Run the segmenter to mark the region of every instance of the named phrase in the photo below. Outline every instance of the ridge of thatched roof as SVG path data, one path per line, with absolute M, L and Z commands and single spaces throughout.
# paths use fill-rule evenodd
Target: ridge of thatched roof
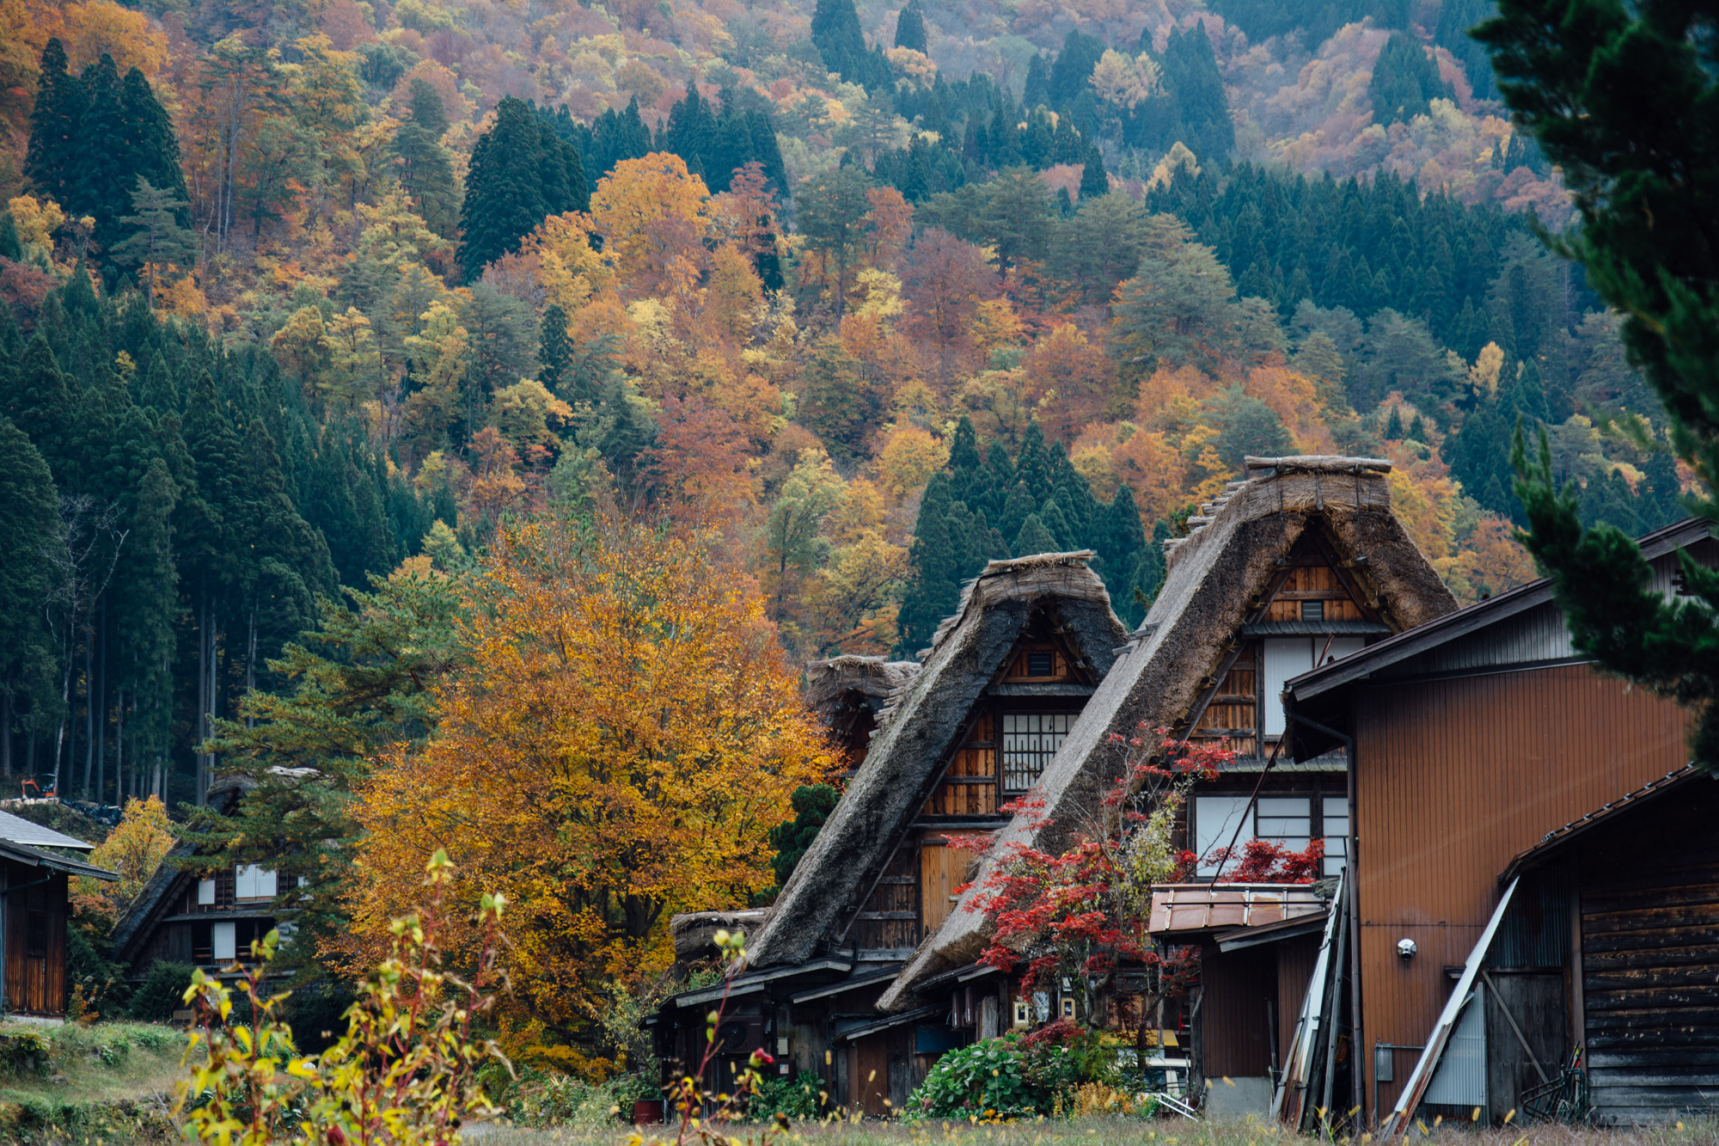
M 1037 833 L 1019 816 L 1000 834 L 991 854 L 999 856 L 1010 841 L 1056 850 L 1066 845 L 1066 827 L 1092 814 L 1119 773 L 1123 756 L 1110 734 L 1132 735 L 1138 727 L 1174 726 L 1184 721 L 1201 693 L 1201 682 L 1218 668 L 1226 648 L 1249 614 L 1249 603 L 1266 590 L 1278 568 L 1309 529 L 1318 527 L 1370 596 L 1378 613 L 1400 632 L 1455 610 L 1454 598 L 1392 512 L 1385 475 L 1390 463 L 1376 459 L 1311 456 L 1291 458 L 1248 458 L 1248 475 L 1190 520 L 1191 533 L 1167 548 L 1167 576 L 1148 614 L 1082 712 L 1040 781 L 1049 826 Z M 970 889 L 936 932 L 928 937 L 878 1004 L 883 1010 L 906 1006 L 917 983 L 943 969 L 974 960 L 987 942 L 988 926 L 982 915 L 967 909 L 976 893 Z
M 1071 651 L 1095 680 L 1104 676 L 1128 633 L 1111 610 L 1104 584 L 1089 567 L 1090 550 L 993 561 L 963 588 L 957 613 L 941 626 L 916 675 L 879 719 L 868 753 L 840 801 L 782 890 L 767 922 L 747 948 L 752 966 L 799 962 L 815 954 L 867 875 L 887 860 L 901 833 L 924 804 L 947 753 L 965 729 L 973 707 L 1039 609 L 1048 609 Z
M 807 663 L 805 694 L 808 706 L 826 715 L 846 693 L 857 692 L 876 708 L 885 704 L 912 680 L 922 666 L 916 661 L 888 661 L 884 657 L 847 654 Z

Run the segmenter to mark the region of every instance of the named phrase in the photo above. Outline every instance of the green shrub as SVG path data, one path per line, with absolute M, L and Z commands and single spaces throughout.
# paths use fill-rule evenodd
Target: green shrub
M 765 1080 L 758 1093 L 749 1102 L 750 1114 L 760 1119 L 767 1119 L 778 1113 L 797 1120 L 816 1119 L 826 1112 L 827 1098 L 819 1097 L 825 1094 L 823 1082 L 817 1075 L 810 1072 L 801 1072 L 796 1078 L 774 1077 Z
M 507 1089 L 505 1106 L 509 1116 L 516 1124 L 539 1128 L 566 1126 L 594 1126 L 615 1124 L 623 1115 L 630 1119 L 632 1105 L 637 1099 L 660 1096 L 660 1092 L 654 1083 L 631 1074 L 618 1075 L 601 1084 L 592 1084 L 568 1075 L 532 1067 L 518 1069 L 518 1079 Z
M 144 980 L 132 994 L 128 1012 L 134 1020 L 153 1022 L 165 1022 L 171 1019 L 173 1012 L 185 1007 L 183 996 L 191 981 L 195 969 L 192 965 L 158 960 L 150 966 Z
M 1027 1054 L 1018 1035 L 1011 1034 L 999 1038 L 989 1039 L 943 1054 L 908 1101 L 908 1113 L 934 1117 L 1018 1117 L 1038 1113 L 1042 1095 L 1027 1077 Z
M 910 1098 L 905 1114 L 929 1117 L 970 1117 L 1012 1118 L 1053 1112 L 1072 1108 L 1072 1096 L 1083 1085 L 1098 1082 L 1112 1087 L 1120 1083 L 1115 1051 L 1099 1032 L 1085 1031 L 1068 1021 L 1059 1021 L 1026 1036 L 1015 1033 L 984 1041 L 944 1054 Z

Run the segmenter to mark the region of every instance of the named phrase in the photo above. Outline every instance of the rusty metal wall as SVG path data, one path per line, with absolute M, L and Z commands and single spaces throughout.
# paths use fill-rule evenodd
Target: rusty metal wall
M 1372 1099 L 1372 1047 L 1379 1042 L 1416 1046 L 1424 1043 L 1452 986 L 1444 968 L 1463 964 L 1499 899 L 1498 876 L 1514 857 L 1551 831 L 1685 764 L 1685 711 L 1581 665 L 1446 680 L 1383 684 L 1358 690 L 1355 702 L 1359 928 L 1366 1097 Z M 1399 1052 L 1393 1083 L 1380 1084 L 1379 1108 L 1388 1111 L 1413 1062 L 1412 1054 Z M 1419 953 L 1401 960 L 1395 950 L 1402 938 L 1414 939 Z

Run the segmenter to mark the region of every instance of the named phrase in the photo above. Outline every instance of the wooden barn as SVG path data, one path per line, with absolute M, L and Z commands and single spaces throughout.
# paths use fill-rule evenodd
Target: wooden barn
M 874 725 L 868 748 L 841 801 L 788 881 L 761 928 L 749 929 L 749 970 L 735 982 L 719 1040 L 718 1076 L 760 1046 L 778 1055 L 782 1072 L 815 1072 L 836 1103 L 877 1116 L 900 1107 L 939 1053 L 981 1036 L 994 1035 L 1014 1020 L 1001 982 L 969 967 L 952 976 L 938 1002 L 885 1014 L 874 1004 L 917 946 L 945 920 L 968 873 L 968 852 L 945 846 L 948 834 L 998 830 L 1008 821 L 998 807 L 1035 784 L 1128 637 L 1084 551 L 994 561 L 963 591 L 959 612 L 942 625 L 920 665 L 901 669 L 851 657 L 813 667 L 814 698 L 834 699 L 832 712 Z M 705 1045 L 705 1016 L 723 992 L 720 986 L 671 997 L 653 1019 L 659 1051 L 670 1073 L 695 1067 Z M 677 921 L 677 946 L 696 954 L 703 934 L 720 924 L 715 915 Z M 867 684 L 888 674 L 897 686 L 880 711 Z
M 1560 1113 L 1631 1123 L 1713 1108 L 1719 1094 L 1719 962 L 1711 943 L 1719 931 L 1719 789 L 1686 769 L 1689 711 L 1591 668 L 1575 650 L 1548 583 L 1537 582 L 1420 626 L 1290 682 L 1285 696 L 1296 760 L 1318 760 L 1339 746 L 1347 751 L 1351 799 L 1349 933 L 1356 937 L 1319 991 L 1358 1066 L 1343 1106 L 1359 1106 L 1365 1123 L 1401 1134 L 1418 1117 L 1481 1114 L 1491 1122 Z M 1680 593 L 1680 553 L 1714 566 L 1719 552 L 1706 524 L 1690 521 L 1641 539 L 1660 593 Z
M 1350 832 L 1346 761 L 1341 746 L 1294 762 L 1281 752 L 1286 725 L 1280 695 L 1284 681 L 1454 611 L 1455 601 L 1390 509 L 1386 461 L 1344 457 L 1249 458 L 1247 478 L 1190 520 L 1190 536 L 1168 543 L 1167 579 L 1140 628 L 1129 638 L 1037 784 L 1047 802 L 1050 827 L 1039 832 L 1026 817 L 1010 821 L 998 837 L 1056 851 L 1068 844 L 1067 829 L 1097 815 L 1122 766 L 1125 747 L 1110 739 L 1160 727 L 1193 739 L 1228 740 L 1240 756 L 1218 779 L 1195 789 L 1183 827 L 1187 846 L 1204 857 L 1197 875 L 1221 881 L 1224 869 L 1212 852 L 1261 837 L 1304 850 L 1312 840 L 1324 840 L 1329 876 L 1343 870 Z M 1194 989 L 1190 1067 L 1196 1084 L 1218 1073 L 1236 1083 L 1216 1099 L 1237 1111 L 1264 1113 L 1300 1000 L 1298 990 L 1279 991 L 1278 980 L 1306 982 L 1319 925 L 1264 930 L 1225 953 L 1210 929 L 1212 981 Z M 949 982 L 971 974 L 989 935 L 981 914 L 956 908 L 923 941 L 878 1005 L 891 1014 L 944 1005 Z M 1203 1032 L 1250 1031 L 1240 1042 Z
M 78 859 L 94 846 L 6 812 L 0 812 L 0 896 L 5 906 L 0 912 L 0 949 L 4 954 L 4 977 L 0 992 L 0 1013 L 47 1018 L 64 1018 L 68 999 L 67 969 L 68 879 L 77 876 L 115 882 L 119 876 Z

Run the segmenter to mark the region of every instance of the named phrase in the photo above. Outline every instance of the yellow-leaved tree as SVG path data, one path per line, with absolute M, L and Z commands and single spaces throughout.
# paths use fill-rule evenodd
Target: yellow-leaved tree
M 103 842 L 91 853 L 89 863 L 119 874 L 118 882 L 109 883 L 81 877 L 75 882 L 78 895 L 100 896 L 117 915 L 135 898 L 177 842 L 177 836 L 164 804 L 158 797 L 152 796 L 146 800 L 130 799 L 126 801 L 121 821 Z
M 632 523 L 563 524 L 542 519 L 500 531 L 459 624 L 471 666 L 439 689 L 439 732 L 417 750 L 402 750 L 378 770 L 357 811 L 367 835 L 350 901 L 355 932 L 345 958 L 356 972 L 386 949 L 389 922 L 409 909 L 418 893 L 423 855 L 442 847 L 457 864 L 458 898 L 498 890 L 514 905 L 505 962 L 514 989 L 501 1005 L 517 1023 L 514 1050 L 577 1067 L 581 1056 L 561 1044 L 579 1043 L 608 986 L 656 975 L 673 960 L 666 923 L 675 911 L 743 906 L 773 882 L 767 831 L 790 817 L 793 790 L 824 778 L 834 764 L 822 730 L 801 703 L 796 673 L 779 646 L 755 588 L 743 576 L 718 569 L 699 540 Z M 470 955 L 481 938 L 476 930 L 443 935 L 448 947 Z

